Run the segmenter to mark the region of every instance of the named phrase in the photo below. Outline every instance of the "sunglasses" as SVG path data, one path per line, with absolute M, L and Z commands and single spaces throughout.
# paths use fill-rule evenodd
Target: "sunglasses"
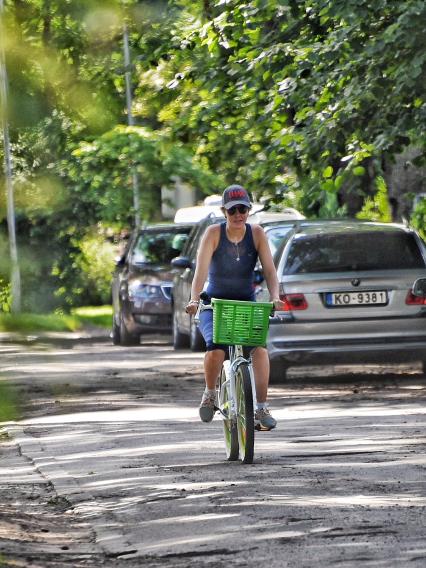
M 246 214 L 249 210 L 250 209 L 246 206 L 242 205 L 237 205 L 227 209 L 228 214 L 232 216 L 233 215 L 238 211 L 241 214 Z

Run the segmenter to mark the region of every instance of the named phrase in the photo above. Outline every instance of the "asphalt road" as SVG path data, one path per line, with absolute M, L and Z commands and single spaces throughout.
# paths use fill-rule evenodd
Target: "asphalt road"
M 426 565 L 426 538 L 425 377 L 417 366 L 306 368 L 290 370 L 288 383 L 270 388 L 271 411 L 280 423 L 275 431 L 256 433 L 255 462 L 251 465 L 225 462 L 220 418 L 208 426 L 199 422 L 197 408 L 203 386 L 202 355 L 185 351 L 174 352 L 165 338 L 147 338 L 139 348 L 114 347 L 107 341 L 62 339 L 0 344 L 0 380 L 18 390 L 25 401 L 22 420 L 4 425 L 0 454 L 0 566 L 51 567 L 80 566 L 197 566 L 298 567 L 329 566 L 422 567 Z

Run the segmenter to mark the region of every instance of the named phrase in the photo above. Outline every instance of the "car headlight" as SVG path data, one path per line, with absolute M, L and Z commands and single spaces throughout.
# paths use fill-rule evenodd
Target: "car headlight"
M 131 280 L 128 285 L 128 295 L 130 300 L 137 299 L 150 299 L 157 298 L 161 296 L 161 288 L 159 285 L 145 284 L 138 280 Z

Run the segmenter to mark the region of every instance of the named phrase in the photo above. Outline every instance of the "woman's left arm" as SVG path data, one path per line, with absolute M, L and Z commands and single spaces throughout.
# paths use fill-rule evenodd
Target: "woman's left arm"
M 267 285 L 271 300 L 274 304 L 275 309 L 279 310 L 283 308 L 283 303 L 279 297 L 279 284 L 276 271 L 266 235 L 262 227 L 258 225 L 253 225 L 252 228 L 254 235 L 254 240 L 260 261 L 262 265 L 263 273 Z

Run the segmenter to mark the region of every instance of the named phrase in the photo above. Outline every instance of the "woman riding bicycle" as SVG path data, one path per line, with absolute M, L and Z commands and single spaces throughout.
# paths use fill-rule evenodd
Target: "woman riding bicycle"
M 268 242 L 262 227 L 256 224 L 247 224 L 247 220 L 251 204 L 247 191 L 240 185 L 231 185 L 224 190 L 222 198 L 222 210 L 226 219 L 225 223 L 210 226 L 203 237 L 198 251 L 196 269 L 192 285 L 191 298 L 186 307 L 187 313 L 194 315 L 197 311 L 201 293 L 208 277 L 207 296 L 220 299 L 254 301 L 254 271 L 258 257 L 261 262 L 270 297 L 275 309 L 282 309 L 283 305 L 279 298 L 279 285 Z M 213 343 L 213 313 L 209 310 L 201 311 L 199 327 L 206 343 L 206 350 L 204 365 L 206 387 L 199 408 L 200 417 L 203 422 L 211 422 L 215 412 L 216 383 L 227 353 L 227 346 Z M 255 421 L 265 429 L 270 430 L 276 426 L 276 422 L 269 412 L 266 401 L 269 379 L 269 359 L 266 347 L 255 347 L 252 352 L 252 359 L 256 385 L 257 403 Z

